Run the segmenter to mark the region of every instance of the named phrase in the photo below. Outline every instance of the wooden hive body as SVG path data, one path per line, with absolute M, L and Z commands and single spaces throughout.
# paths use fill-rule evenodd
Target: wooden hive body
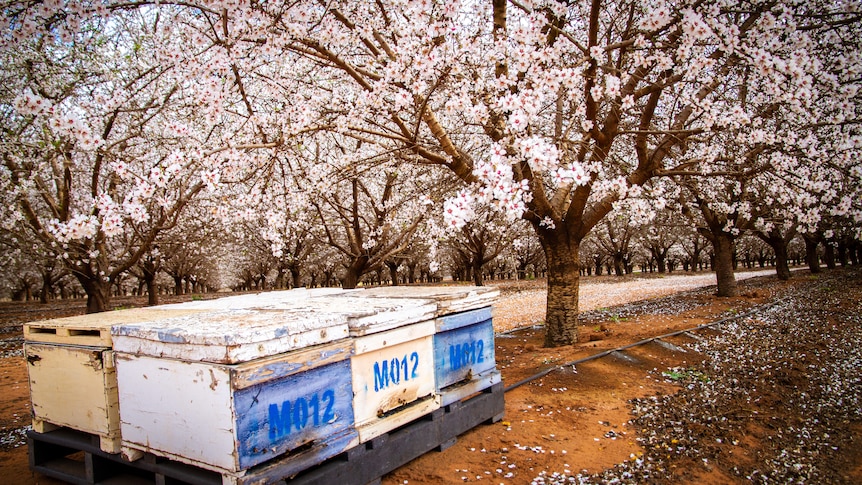
M 434 337 L 436 391 L 441 395 L 441 405 L 447 405 L 488 387 L 500 381 L 500 373 L 496 370 L 494 334 L 491 306 L 443 316 L 435 320 L 436 330 Z
M 330 293 L 301 290 L 231 298 L 180 305 L 201 311 L 192 315 L 113 326 L 112 332 L 117 368 L 123 448 L 131 459 L 145 452 L 234 476 L 271 459 L 294 453 L 297 469 L 325 459 L 358 442 L 353 423 L 350 357 L 353 349 L 348 337 L 347 316 L 337 311 L 310 311 L 306 302 Z
M 351 359 L 355 418 L 361 442 L 365 442 L 439 408 L 439 400 L 435 392 L 433 341 L 434 324 L 431 320 L 354 338 L 354 355 Z
M 34 431 L 48 432 L 58 427 L 65 427 L 99 436 L 101 449 L 109 453 L 119 453 L 121 445 L 117 383 L 110 328 L 116 322 L 134 323 L 163 317 L 167 315 L 176 316 L 195 314 L 196 310 L 173 310 L 135 309 L 32 322 L 24 325 L 25 345 Z
M 120 400 L 123 404 L 121 420 L 124 447 L 169 458 L 229 475 L 241 476 L 243 471 L 272 459 L 304 450 L 297 454 L 296 467 L 298 471 L 309 465 L 322 461 L 358 443 L 353 417 L 350 360 L 352 345 L 347 339 L 237 364 L 222 364 L 118 353 L 117 361 Z

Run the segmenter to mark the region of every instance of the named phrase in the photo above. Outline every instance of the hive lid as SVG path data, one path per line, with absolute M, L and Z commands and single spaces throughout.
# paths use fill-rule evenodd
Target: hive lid
M 341 314 L 324 312 L 311 313 L 297 309 L 245 308 L 232 310 L 214 310 L 136 323 L 114 325 L 111 329 L 114 351 L 178 359 L 189 361 L 201 361 L 230 364 L 248 361 L 340 339 L 348 336 L 347 317 Z
M 290 308 L 300 308 L 304 311 L 312 313 L 336 313 L 344 316 L 347 320 L 351 336 L 361 336 L 433 319 L 436 313 L 437 306 L 433 300 L 418 298 L 399 298 L 371 297 L 364 291 L 356 291 L 315 298 L 311 298 L 299 303 L 289 303 Z M 276 309 L 282 305 L 275 305 Z
M 163 307 L 144 308 L 121 310 L 38 321 L 26 323 L 23 327 L 25 340 L 31 342 L 106 347 L 112 347 L 112 338 L 110 330 L 111 325 L 144 322 L 167 317 L 188 315 L 201 312 L 199 310 L 184 308 L 163 309 Z
M 493 313 L 491 307 L 485 307 L 446 315 L 436 318 L 435 323 L 437 332 L 444 332 L 485 322 L 492 320 Z
M 491 306 L 499 296 L 499 290 L 492 288 L 476 286 L 466 286 L 454 285 L 452 286 L 413 286 L 405 287 L 401 286 L 387 287 L 381 287 L 363 290 L 363 294 L 370 298 L 420 298 L 434 301 L 437 307 L 434 317 Z

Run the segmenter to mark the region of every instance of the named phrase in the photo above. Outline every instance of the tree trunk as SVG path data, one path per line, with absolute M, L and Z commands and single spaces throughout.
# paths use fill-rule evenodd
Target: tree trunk
M 834 245 L 827 242 L 824 246 L 824 259 L 826 263 L 827 268 L 831 269 L 835 269 L 836 265 L 835 250 Z
M 43 272 L 42 275 L 42 287 L 40 291 L 40 303 L 44 304 L 48 304 L 48 297 L 52 286 L 52 282 L 53 278 L 51 273 Z
M 352 261 L 350 265 L 347 266 L 344 278 L 342 280 L 342 287 L 345 289 L 356 289 L 360 279 L 366 271 L 366 265 L 368 261 L 368 256 L 362 255 Z
M 155 278 L 151 278 L 146 280 L 146 285 L 148 296 L 148 301 L 147 305 L 152 306 L 158 305 L 159 303 L 157 287 L 155 282 Z
M 657 254 L 656 257 L 656 262 L 659 274 L 660 273 L 666 273 L 667 271 L 666 256 L 661 254 Z
M 767 234 L 756 233 L 758 237 L 769 245 L 773 249 L 775 256 L 776 273 L 778 278 L 783 281 L 789 280 L 791 276 L 788 260 L 787 240 L 778 233 L 774 231 Z
M 839 241 L 837 247 L 837 252 L 838 260 L 841 266 L 845 267 L 849 264 L 849 260 L 847 254 L 847 248 L 843 241 Z
M 301 272 L 299 267 L 295 265 L 289 266 L 289 270 L 291 277 L 291 282 L 292 288 L 299 288 L 301 285 Z
M 399 265 L 398 263 L 386 262 L 385 264 L 389 270 L 391 281 L 391 286 L 398 286 L 399 282 L 398 281 L 398 271 Z
M 721 297 L 733 297 L 738 295 L 738 291 L 733 268 L 733 237 L 719 229 L 713 232 L 714 260 L 713 267 L 716 274 L 718 290 L 717 288 L 717 295 Z
M 820 273 L 820 264 L 817 250 L 819 243 L 817 236 L 811 235 L 811 236 L 804 234 L 803 237 L 805 244 L 806 258 L 806 262 L 811 273 Z
M 483 277 L 482 266 L 481 261 L 473 263 L 472 270 L 473 282 L 475 286 L 483 286 Z
M 148 306 L 154 306 L 159 304 L 158 293 L 155 278 L 156 274 L 144 270 L 143 274 L 143 278 L 146 286 L 148 297 Z
M 286 285 L 285 280 L 285 273 L 286 271 L 284 265 L 279 265 L 277 269 L 276 276 L 274 283 L 274 289 L 285 289 Z
M 776 238 L 776 244 L 772 245 L 776 258 L 776 271 L 777 277 L 781 280 L 786 281 L 790 279 L 791 274 L 788 262 L 787 244 L 783 238 Z
M 355 289 L 358 284 L 359 276 L 355 270 L 348 268 L 342 280 L 342 288 L 347 289 Z
M 850 260 L 853 265 L 859 265 L 859 244 L 855 241 L 851 241 L 849 248 L 849 254 Z
M 579 256 L 579 242 L 572 239 L 566 234 L 564 229 L 549 230 L 544 228 L 536 228 L 545 253 L 547 264 L 548 293 L 547 298 L 545 347 L 556 347 L 575 344 L 578 340 L 578 320 L 580 265 Z
M 614 272 L 616 276 L 625 276 L 624 261 L 624 257 L 618 253 L 613 255 L 613 262 Z
M 146 286 L 148 297 L 148 305 L 153 306 L 158 305 L 158 293 L 156 283 L 156 276 L 158 272 L 158 266 L 155 261 L 149 260 L 145 260 L 141 266 L 144 282 Z
M 88 279 L 85 275 L 78 275 L 78 279 L 87 295 L 87 300 L 86 313 L 97 313 L 109 310 L 110 301 L 111 295 L 110 291 L 112 284 L 111 282 L 103 282 L 98 276 L 92 279 Z

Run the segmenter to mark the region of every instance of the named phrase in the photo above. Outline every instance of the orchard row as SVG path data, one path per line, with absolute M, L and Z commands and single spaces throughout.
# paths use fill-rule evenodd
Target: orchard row
M 528 265 L 548 277 L 547 346 L 575 342 L 579 276 L 609 262 L 614 271 L 699 265 L 701 254 L 715 272 L 720 296 L 737 293 L 732 269 L 755 237 L 768 247 L 779 277 L 789 277 L 789 260 L 799 244 L 829 260 L 855 257 L 862 232 L 862 135 L 859 124 L 862 71 L 862 13 L 857 2 L 802 0 L 796 2 L 620 0 L 569 4 L 548 0 L 521 2 L 394 1 L 274 2 L 219 1 L 143 2 L 53 0 L 39 3 L 10 1 L 3 7 L 0 31 L 2 154 L 0 169 L 3 263 L 9 276 L 35 272 L 45 281 L 67 274 L 88 297 L 88 311 L 107 310 L 113 290 L 135 275 L 154 295 L 164 275 L 210 286 L 248 286 L 265 278 L 303 284 L 334 282 L 353 288 L 371 275 L 406 267 L 406 278 L 440 278 L 451 272 L 477 280 L 503 261 L 518 273 L 518 251 L 539 252 Z

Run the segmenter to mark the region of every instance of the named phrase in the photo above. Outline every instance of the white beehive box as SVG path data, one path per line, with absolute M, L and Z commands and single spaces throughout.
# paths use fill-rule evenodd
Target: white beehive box
M 335 295 L 308 299 L 301 306 L 308 311 L 323 312 L 337 312 L 347 317 L 350 334 L 354 343 L 354 355 L 351 359 L 354 412 L 360 440 L 364 442 L 422 416 L 439 407 L 439 402 L 434 393 L 433 366 L 433 319 L 437 312 L 437 304 L 433 300 L 411 295 L 391 297 L 384 295 L 372 296 L 369 290 L 354 290 Z
M 188 315 L 196 310 L 173 310 L 158 312 L 152 309 L 134 309 L 70 317 L 24 324 L 25 345 L 34 431 L 48 432 L 58 427 L 66 427 L 99 436 L 101 450 L 110 453 L 119 453 L 121 444 L 116 375 L 114 365 L 110 327 L 114 322 L 139 322 L 166 315 Z
M 309 310 L 305 303 L 310 292 L 302 290 L 296 293 L 264 294 L 262 298 L 234 298 L 229 311 L 221 302 L 194 302 L 195 309 L 210 309 L 194 315 L 114 326 L 112 331 L 117 367 L 123 446 L 129 458 L 147 452 L 236 476 L 248 468 L 302 447 L 311 451 L 296 458 L 297 468 L 307 460 L 320 460 L 355 443 L 356 435 L 353 425 L 349 357 L 352 352 L 346 315 L 333 304 L 331 312 Z
M 360 290 L 349 295 L 365 299 L 359 306 L 374 306 L 378 301 L 390 303 L 424 302 L 423 307 L 432 307 L 431 311 L 419 319 L 397 318 L 397 312 L 380 312 L 377 319 L 380 323 L 359 327 L 351 324 L 350 331 L 355 340 L 355 354 L 352 358 L 355 418 L 361 441 L 365 442 L 431 412 L 441 406 L 441 395 L 451 402 L 462 397 L 470 387 L 477 389 L 486 383 L 494 380 L 490 372 L 478 377 L 472 386 L 462 386 L 458 392 L 440 393 L 436 381 L 436 369 L 441 366 L 434 352 L 434 342 L 439 324 L 435 318 L 455 313 L 489 307 L 500 293 L 494 289 L 471 286 L 436 286 L 432 287 L 382 287 Z M 490 359 L 493 363 L 493 328 Z
M 346 450 L 359 443 L 353 419 L 350 365 L 351 341 L 342 340 L 238 364 L 198 362 L 122 353 L 116 353 L 120 401 L 122 405 L 121 423 L 124 451 L 131 459 L 145 452 L 219 472 L 227 482 L 237 481 L 252 467 L 278 458 L 287 474 L 296 473 Z
M 440 406 L 439 396 L 435 393 L 433 344 L 434 322 L 430 320 L 380 332 L 354 338 L 354 355 L 351 359 L 355 420 L 361 442 L 365 442 L 427 414 Z

